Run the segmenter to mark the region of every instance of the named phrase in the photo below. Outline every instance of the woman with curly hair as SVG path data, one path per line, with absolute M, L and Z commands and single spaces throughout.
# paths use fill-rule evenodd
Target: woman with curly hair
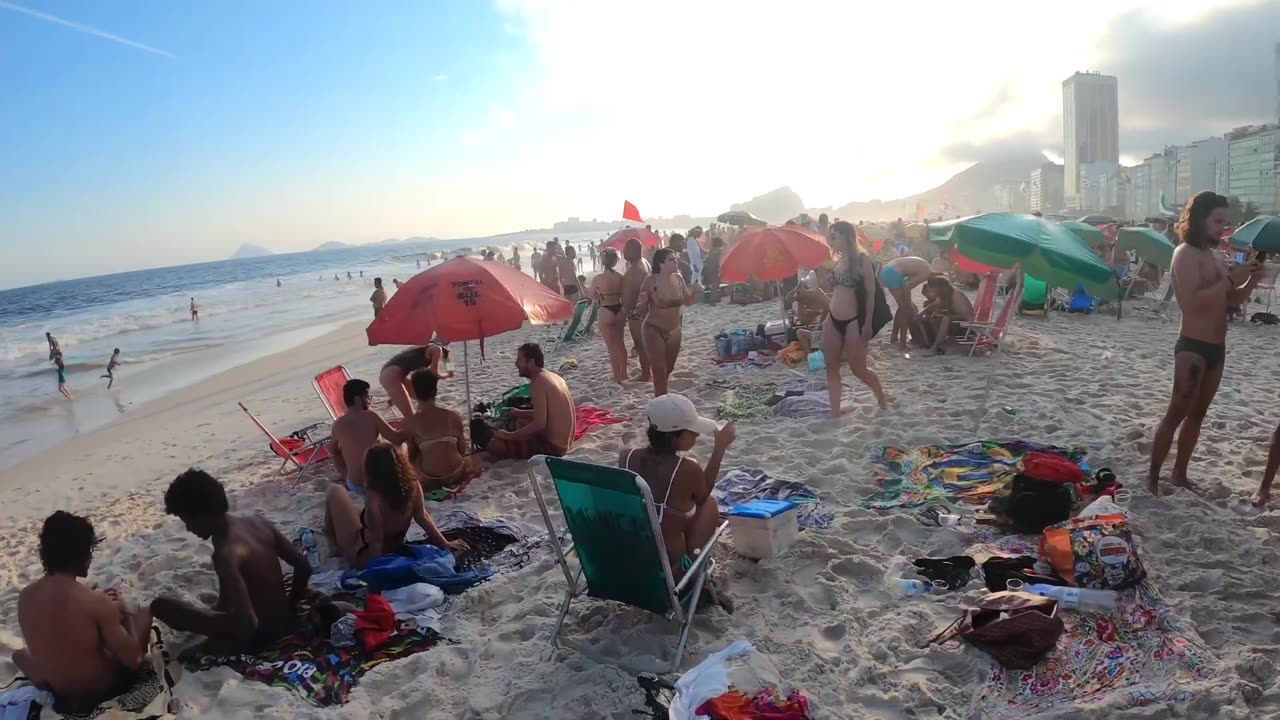
M 411 522 L 416 522 L 424 531 L 432 544 L 456 553 L 469 548 L 464 541 L 448 541 L 441 533 L 425 510 L 423 493 L 414 469 L 403 451 L 390 443 L 379 441 L 368 449 L 364 457 L 366 480 L 366 502 L 363 510 L 358 509 L 345 486 L 337 484 L 331 486 L 326 498 L 325 521 L 325 534 L 335 555 L 339 555 L 352 567 L 363 568 L 373 559 L 385 554 L 397 554 L 404 550 L 405 538 Z

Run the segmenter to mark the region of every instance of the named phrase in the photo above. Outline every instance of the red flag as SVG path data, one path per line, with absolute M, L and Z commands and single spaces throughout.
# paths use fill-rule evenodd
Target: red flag
M 624 203 L 622 217 L 624 220 L 628 220 L 640 223 L 644 222 L 641 217 L 636 206 L 629 202 L 624 200 Z

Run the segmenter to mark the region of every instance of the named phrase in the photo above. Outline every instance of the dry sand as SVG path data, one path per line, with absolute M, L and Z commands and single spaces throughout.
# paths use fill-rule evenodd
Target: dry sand
M 732 617 L 717 609 L 700 615 L 693 625 L 685 667 L 736 639 L 748 639 L 768 655 L 786 680 L 810 694 L 821 718 L 961 718 L 990 665 L 984 655 L 955 646 L 922 650 L 919 645 L 954 617 L 960 598 L 894 600 L 879 588 L 882 571 L 891 555 L 946 556 L 962 551 L 967 541 L 958 532 L 923 527 L 908 513 L 878 513 L 857 506 L 871 490 L 868 451 L 873 444 L 915 445 L 972 440 L 992 358 L 903 357 L 880 338 L 871 361 L 899 406 L 882 414 L 862 386 L 845 392 L 855 412 L 837 422 L 821 419 L 741 426 L 722 467 L 753 466 L 815 486 L 837 518 L 831 530 L 804 531 L 797 545 L 781 560 L 757 563 L 721 551 L 717 574 L 738 605 Z M 324 479 L 294 487 L 273 479 L 278 463 L 235 402 L 243 401 L 271 427 L 283 432 L 327 417 L 309 385 L 312 374 L 340 362 L 371 382 L 390 349 L 367 348 L 360 326 L 349 326 L 313 343 L 217 376 L 0 474 L 0 499 L 9 517 L 1 548 L 0 678 L 14 673 L 8 652 L 22 645 L 15 612 L 17 590 L 39 574 L 35 537 L 40 519 L 57 507 L 90 515 L 104 538 L 89 579 L 119 586 L 137 603 L 163 592 L 208 599 L 215 591 L 206 545 L 162 513 L 162 493 L 170 478 L 190 465 L 205 467 L 228 484 L 235 511 L 263 513 L 289 534 L 300 525 L 319 527 Z M 548 551 L 530 566 L 469 591 L 445 630 L 458 643 L 377 667 L 364 677 L 345 707 L 321 710 L 224 669 L 193 674 L 179 671 L 181 717 L 626 718 L 643 703 L 634 673 L 658 667 L 676 637 L 667 622 L 644 613 L 590 600 L 575 604 L 564 634 L 576 648 L 552 652 L 547 644 L 565 582 Z M 1206 500 L 1181 492 L 1156 499 L 1137 489 L 1131 506 L 1153 578 L 1177 613 L 1190 621 L 1221 661 L 1221 672 L 1183 716 L 1243 718 L 1280 715 L 1276 667 L 1280 650 L 1280 626 L 1269 614 L 1280 578 L 1277 548 L 1280 513 L 1243 516 L 1229 506 L 1257 484 L 1280 403 L 1280 387 L 1270 380 L 1280 339 L 1274 327 L 1234 327 L 1221 391 L 1207 421 L 1191 473 L 1208 491 Z M 1139 487 L 1153 428 L 1166 402 L 1177 325 L 1131 309 L 1121 323 L 1107 315 L 1016 320 L 977 436 L 1088 446 L 1090 464 L 1114 468 L 1122 482 Z M 575 356 L 582 364 L 564 375 L 580 402 L 611 408 L 628 423 L 592 430 L 572 452 L 573 457 L 611 463 L 620 448 L 638 441 L 648 386 L 612 387 L 600 341 L 554 354 L 548 367 Z M 685 348 L 671 384 L 709 414 L 723 391 L 706 383 L 727 373 L 707 363 L 713 331 L 753 326 L 778 314 L 776 303 L 694 308 L 688 311 Z M 539 523 L 523 462 L 503 462 L 471 485 L 456 507 Z M 491 398 L 516 382 L 512 361 L 516 344 L 551 334 L 547 328 L 530 328 L 487 341 L 488 361 L 472 365 L 473 395 Z M 1174 709 L 1158 705 L 1121 713 L 1062 708 L 1062 717 L 1169 717 Z M 788 378 L 787 370 L 742 370 L 744 379 Z M 443 402 L 462 406 L 461 380 L 447 383 Z

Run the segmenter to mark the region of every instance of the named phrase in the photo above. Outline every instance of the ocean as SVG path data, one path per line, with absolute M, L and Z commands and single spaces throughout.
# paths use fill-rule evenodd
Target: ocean
M 530 246 L 542 246 L 554 236 L 578 246 L 608 234 L 531 232 L 445 243 L 375 245 L 220 261 L 84 278 L 0 291 L 0 468 L 11 466 L 75 435 L 99 428 L 142 405 L 229 369 L 302 344 L 354 320 L 373 319 L 369 302 L 374 277 L 382 277 L 389 292 L 394 290 L 392 279 L 409 280 L 429 252 L 493 246 L 510 258 L 512 247 L 519 244 L 525 273 L 529 273 Z M 45 332 L 51 332 L 60 343 L 73 400 L 68 401 L 57 392 L 56 368 L 50 362 Z M 112 390 L 101 377 L 114 348 L 121 349 L 121 361 Z M 189 304 L 194 296 L 201 321 L 190 321 Z

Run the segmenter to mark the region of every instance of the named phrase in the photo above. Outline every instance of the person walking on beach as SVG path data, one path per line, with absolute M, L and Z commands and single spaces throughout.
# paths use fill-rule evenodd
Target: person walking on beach
M 63 355 L 59 352 L 54 358 L 57 374 L 58 390 L 63 396 L 69 400 L 74 399 L 67 385 Z
M 538 248 L 534 245 L 531 255 L 531 270 L 535 277 L 540 277 L 540 273 L 541 261 L 543 256 Z
M 603 253 L 604 271 L 593 278 L 590 288 L 590 296 L 599 302 L 601 311 L 599 324 L 601 337 L 607 350 L 613 381 L 621 386 L 628 378 L 628 359 L 624 339 L 626 324 L 621 298 L 624 281 L 623 275 L 614 269 L 619 259 L 616 250 L 610 249 Z
M 513 268 L 514 268 L 518 271 L 522 271 L 522 266 L 519 251 L 519 247 L 515 246 L 513 249 L 513 255 L 510 262 Z
M 560 271 L 560 254 L 558 240 L 554 239 L 546 243 L 546 250 L 543 254 L 540 261 L 535 268 L 538 274 L 538 278 L 541 283 L 558 294 L 561 294 Z
M 888 398 L 883 391 L 877 374 L 869 368 L 867 360 L 867 345 L 874 335 L 873 322 L 876 280 L 872 261 L 861 252 L 855 238 L 855 228 L 847 221 L 833 223 L 831 230 L 831 246 L 839 258 L 834 270 L 835 287 L 831 297 L 830 310 L 823 327 L 822 348 L 826 366 L 831 417 L 839 417 L 842 413 L 841 405 L 843 386 L 840 376 L 841 361 L 847 361 L 853 375 L 870 388 L 882 410 L 888 406 Z
M 115 348 L 106 368 L 106 374 L 101 377 L 104 379 L 108 379 L 108 389 L 111 389 L 114 379 L 114 369 L 120 365 L 119 355 L 120 357 L 120 352 L 119 348 Z
M 60 345 L 57 339 L 48 332 L 46 332 L 46 337 L 49 349 L 49 358 L 50 362 L 54 361 L 55 357 L 61 355 Z
M 199 309 L 194 297 L 190 297 L 190 311 L 191 319 L 194 323 L 199 321 Z
M 559 271 L 563 290 L 562 294 L 573 303 L 578 299 L 580 288 L 576 279 L 576 253 L 572 245 L 568 245 L 564 254 L 558 259 Z
M 638 239 L 632 237 L 624 244 L 623 255 L 628 264 L 624 274 L 621 299 L 623 316 L 627 319 L 628 330 L 633 342 L 633 352 L 638 356 L 640 367 L 640 375 L 631 379 L 643 382 L 651 378 L 649 359 L 644 347 L 643 330 L 643 316 L 635 312 L 639 300 L 641 287 L 650 273 L 650 267 L 643 257 L 642 245 Z
M 1180 335 L 1174 346 L 1174 381 L 1169 405 L 1155 432 L 1146 487 L 1154 495 L 1159 493 L 1159 476 L 1173 440 L 1175 431 L 1179 431 L 1176 458 L 1170 481 L 1193 492 L 1199 492 L 1187 477 L 1187 468 L 1198 441 L 1202 423 L 1218 389 L 1226 354 L 1227 306 L 1244 302 L 1261 277 L 1261 264 L 1256 258 L 1228 272 L 1218 251 L 1219 239 L 1227 224 L 1228 198 L 1211 191 L 1203 191 L 1189 200 L 1178 223 L 1178 233 L 1182 241 L 1174 251 L 1172 265 L 1173 287 L 1181 312 Z
M 387 302 L 387 294 L 383 286 L 382 277 L 374 277 L 374 284 L 375 289 L 370 297 L 370 301 L 372 305 L 375 319 L 377 318 Z
M 589 241 L 588 246 L 588 250 L 592 264 L 593 272 L 597 270 L 597 249 L 594 241 Z

